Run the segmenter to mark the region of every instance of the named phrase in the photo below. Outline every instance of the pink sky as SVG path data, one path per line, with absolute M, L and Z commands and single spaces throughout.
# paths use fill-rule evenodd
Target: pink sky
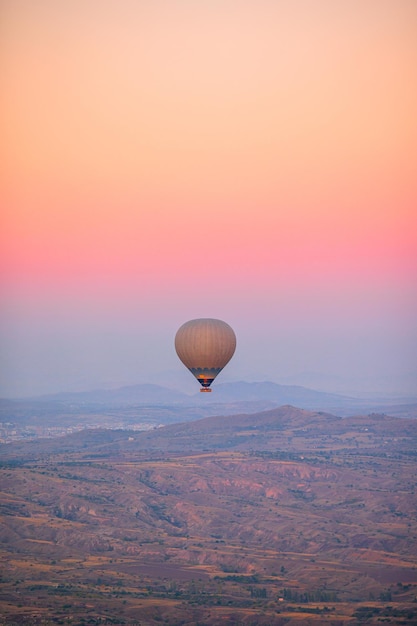
M 141 354 L 146 354 L 149 373 L 179 368 L 171 344 L 177 327 L 192 317 L 213 316 L 227 320 L 238 333 L 238 351 L 228 369 L 230 377 L 279 380 L 311 370 L 350 379 L 401 380 L 416 371 L 417 177 L 417 6 L 414 0 L 332 0 L 191 2 L 93 0 L 86 2 L 4 0 L 2 52 L 4 71 L 2 107 L 4 163 L 1 194 L 2 214 L 3 319 L 5 380 L 1 395 L 15 395 L 91 385 L 141 382 L 148 375 Z

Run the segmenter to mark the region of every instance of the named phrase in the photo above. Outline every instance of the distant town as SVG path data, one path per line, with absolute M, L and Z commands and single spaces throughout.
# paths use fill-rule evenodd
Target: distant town
M 32 425 L 17 425 L 11 422 L 0 422 L 0 442 L 5 444 L 23 440 L 27 441 L 31 440 L 47 438 L 54 438 L 72 434 L 87 429 L 93 429 L 104 428 L 114 430 L 119 430 L 144 431 L 153 429 L 157 426 L 153 423 L 127 423 L 124 421 L 116 422 L 113 420 L 106 422 L 105 420 L 98 425 L 97 421 L 89 423 L 77 423 L 71 426 L 65 425 L 58 425 L 54 426 L 48 425 L 40 425 L 36 426 Z

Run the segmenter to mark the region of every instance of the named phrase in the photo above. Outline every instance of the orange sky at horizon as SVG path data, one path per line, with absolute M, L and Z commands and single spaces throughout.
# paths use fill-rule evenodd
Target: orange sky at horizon
M 417 4 L 412 0 L 331 0 L 190 2 L 111 0 L 80 2 L 4 0 L 2 10 L 3 93 L 1 106 L 4 163 L 0 193 L 3 228 L 0 237 L 2 278 L 7 320 L 14 315 L 24 322 L 28 306 L 41 311 L 48 303 L 70 302 L 82 312 L 86 302 L 94 313 L 105 303 L 128 307 L 133 299 L 154 299 L 146 314 L 151 317 L 160 313 L 177 294 L 190 304 L 193 294 L 205 305 L 234 314 L 232 300 L 256 318 L 255 300 L 279 311 L 275 290 L 294 302 L 287 315 L 290 319 L 301 297 L 296 290 L 312 299 L 317 292 L 325 308 L 335 299 L 344 303 L 347 318 L 367 292 L 371 316 L 389 299 L 399 303 L 392 315 L 410 326 L 417 304 L 417 167 Z M 177 305 L 178 319 L 187 312 Z M 317 319 L 324 313 L 316 301 Z

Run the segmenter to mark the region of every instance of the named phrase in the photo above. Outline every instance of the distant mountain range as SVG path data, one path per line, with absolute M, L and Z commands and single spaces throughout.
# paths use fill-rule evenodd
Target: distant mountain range
M 56 402 L 66 404 L 77 404 L 111 406 L 130 406 L 139 404 L 166 405 L 170 405 L 180 403 L 186 403 L 189 398 L 187 394 L 158 385 L 152 384 L 138 384 L 112 389 L 98 389 L 89 391 L 77 392 L 63 392 L 39 396 L 30 399 L 30 400 L 46 402 Z
M 241 381 L 213 385 L 212 394 L 200 394 L 198 390 L 192 395 L 154 384 L 141 384 L 111 389 L 76 392 L 66 392 L 15 400 L 7 399 L 0 400 L 0 421 L 27 416 L 42 415 L 48 416 L 106 414 L 116 415 L 118 411 L 137 415 L 139 422 L 146 413 L 157 423 L 167 423 L 188 421 L 212 415 L 229 415 L 239 413 L 253 413 L 285 405 L 289 405 L 308 410 L 324 410 L 342 416 L 357 414 L 361 412 L 388 412 L 392 415 L 407 417 L 412 417 L 416 415 L 417 398 L 381 398 L 381 396 L 360 398 L 313 390 L 303 386 L 278 384 L 273 382 L 249 382 Z
M 141 384 L 121 387 L 116 389 L 102 389 L 79 392 L 64 392 L 40 396 L 21 401 L 49 402 L 64 404 L 115 406 L 128 406 L 149 404 L 154 405 L 193 405 L 202 403 L 213 405 L 227 403 L 269 402 L 275 405 L 290 404 L 304 408 L 312 408 L 348 405 L 356 405 L 362 401 L 352 397 L 318 391 L 301 386 L 291 385 L 283 385 L 271 382 L 247 382 L 242 381 L 213 385 L 212 393 L 201 396 L 198 390 L 195 394 L 190 395 L 155 384 Z
M 234 402 L 269 401 L 279 405 L 286 404 L 291 404 L 305 408 L 308 406 L 316 408 L 320 407 L 333 406 L 337 404 L 356 402 L 356 398 L 318 391 L 301 386 L 293 385 L 283 385 L 272 382 L 236 382 L 219 384 L 213 389 L 213 393 L 208 399 L 208 401 Z

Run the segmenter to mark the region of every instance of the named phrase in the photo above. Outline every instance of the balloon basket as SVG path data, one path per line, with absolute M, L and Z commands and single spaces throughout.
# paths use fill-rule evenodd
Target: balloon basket
M 200 392 L 212 392 L 212 389 L 208 388 L 202 388 L 201 387 Z

